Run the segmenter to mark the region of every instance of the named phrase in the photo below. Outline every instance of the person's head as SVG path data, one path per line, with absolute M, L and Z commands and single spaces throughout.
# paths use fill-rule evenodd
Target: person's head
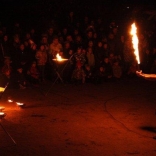
M 109 58 L 107 57 L 105 57 L 104 60 L 105 63 L 109 63 Z
M 25 48 L 25 45 L 24 44 L 20 44 L 20 49 L 22 52 Z
M 90 38 L 94 37 L 93 36 L 93 32 L 92 31 L 88 31 L 87 33 L 87 37 Z
M 75 29 L 74 31 L 74 35 L 77 36 L 79 33 L 78 29 Z
M 80 54 L 82 53 L 82 47 L 78 47 L 77 49 L 77 53 Z
M 114 34 L 113 33 L 109 33 L 108 37 L 111 41 L 112 40 L 114 39 Z
M 88 46 L 91 47 L 93 47 L 94 44 L 92 40 L 88 42 Z
M 20 39 L 18 35 L 15 35 L 14 38 L 14 42 L 16 43 L 20 43 Z
M 59 42 L 59 39 L 60 38 L 56 37 L 53 39 L 53 42 L 56 46 Z
M 47 44 L 48 42 L 48 38 L 45 36 L 43 36 L 41 40 L 42 45 L 43 44 Z
M 18 73 L 22 73 L 23 71 L 22 67 L 18 67 L 17 70 Z
M 81 42 L 82 41 L 82 37 L 79 35 L 77 35 L 75 40 L 77 41 L 75 42 Z
M 68 32 L 68 29 L 67 28 L 63 28 L 63 31 L 62 31 L 65 36 Z
M 102 47 L 103 43 L 102 45 L 102 41 L 99 41 L 98 43 L 98 47 Z
M 70 17 L 73 17 L 74 16 L 74 12 L 72 11 L 70 11 L 69 14 Z
M 69 42 L 65 42 L 64 46 L 67 50 L 68 49 L 70 48 L 70 43 Z
M 4 35 L 3 39 L 5 43 L 7 40 L 8 42 L 8 35 Z
M 43 51 L 45 50 L 45 46 L 43 45 L 44 44 L 40 45 L 40 50 Z
M 32 38 L 31 37 L 30 33 L 26 33 L 25 37 L 27 41 L 28 40 Z
M 100 72 L 104 72 L 105 68 L 104 70 L 104 67 L 101 67 L 99 68 Z
M 112 30 L 113 34 L 116 35 L 118 31 L 118 28 L 116 27 L 115 26 Z
M 36 61 L 33 61 L 31 65 L 32 67 L 36 67 Z
M 7 68 L 3 70 L 3 74 L 8 78 L 10 78 L 11 70 L 10 70 Z
M 113 64 L 114 66 L 118 66 L 119 64 L 119 62 L 118 61 L 114 61 Z
M 73 40 L 72 35 L 67 35 L 66 40 L 70 42 L 74 41 Z
M 114 59 L 114 53 L 110 53 L 109 55 L 109 59 Z
M 4 65 L 9 65 L 13 62 L 10 60 L 10 57 L 6 57 L 4 60 Z
M 147 55 L 150 54 L 150 50 L 148 49 L 147 48 L 145 52 Z
M 108 48 L 108 44 L 106 42 L 103 44 L 103 48 L 106 49 Z
M 52 35 L 54 31 L 52 27 L 51 26 L 48 30 L 48 34 L 51 35 Z

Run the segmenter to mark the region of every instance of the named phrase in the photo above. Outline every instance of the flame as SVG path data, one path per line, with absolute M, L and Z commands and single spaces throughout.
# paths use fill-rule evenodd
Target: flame
M 1 87 L 0 88 L 0 92 L 4 92 L 5 88 Z
M 14 101 L 10 99 L 9 100 L 8 98 L 8 102 L 11 103 Z
M 139 65 L 140 63 L 139 52 L 138 45 L 139 41 L 137 35 L 137 29 L 135 25 L 135 24 L 134 22 L 131 26 L 131 32 L 132 38 L 132 42 L 134 50 L 134 53 L 136 57 L 136 59 Z
M 0 116 L 2 116 L 6 114 L 4 112 L 0 112 Z
M 15 103 L 19 106 L 23 106 L 25 104 L 23 103 L 17 102 Z
M 0 106 L 0 111 L 3 111 L 5 108 L 6 107 Z
M 58 54 L 57 53 L 56 58 L 58 61 L 62 61 L 62 57 Z

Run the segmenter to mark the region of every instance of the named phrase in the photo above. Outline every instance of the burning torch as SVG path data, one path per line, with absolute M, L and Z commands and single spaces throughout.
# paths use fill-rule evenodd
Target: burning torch
M 136 59 L 138 64 L 138 70 L 140 73 L 140 64 L 139 51 L 138 45 L 139 41 L 137 35 L 137 28 L 134 22 L 131 26 L 131 32 L 130 32 L 132 36 L 132 41 L 135 57 L 136 55 Z

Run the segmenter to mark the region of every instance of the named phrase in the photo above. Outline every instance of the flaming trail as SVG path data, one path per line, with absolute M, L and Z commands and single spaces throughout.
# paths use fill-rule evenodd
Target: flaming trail
M 136 57 L 137 63 L 140 64 L 140 60 L 139 55 L 138 45 L 139 41 L 137 35 L 137 29 L 135 24 L 134 22 L 131 26 L 131 32 L 132 38 L 132 42 L 134 50 L 134 53 Z

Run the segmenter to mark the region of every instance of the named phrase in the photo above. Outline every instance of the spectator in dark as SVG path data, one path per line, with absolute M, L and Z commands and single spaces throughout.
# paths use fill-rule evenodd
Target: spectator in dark
M 105 80 L 108 81 L 112 79 L 113 75 L 112 67 L 109 61 L 109 58 L 107 57 L 105 57 L 101 65 L 102 68 L 103 66 L 104 72 Z
M 38 37 L 39 38 L 37 33 L 35 29 L 36 28 L 31 28 L 30 32 L 31 38 L 34 43 L 39 43 L 38 41 Z
M 49 49 L 49 56 L 50 54 L 51 58 L 55 58 L 56 56 L 56 54 L 62 53 L 63 49 L 62 44 L 60 44 L 58 37 L 56 37 L 52 40 L 54 41 L 50 44 Z
M 95 57 L 93 51 L 93 49 L 92 48 L 88 48 L 87 51 L 86 55 L 87 61 L 88 66 L 89 65 L 92 70 L 94 70 L 95 66 Z
M 2 67 L 1 71 L 4 75 L 7 70 L 11 75 L 12 69 L 11 65 L 12 61 L 11 62 L 10 57 L 5 57 L 4 61 L 3 65 L 4 64 Z M 10 78 L 10 75 L 9 76 Z
M 86 83 L 90 83 L 93 82 L 94 76 L 93 71 L 89 65 L 87 63 L 85 66 L 84 72 L 85 70 L 85 81 Z
M 11 51 L 10 53 L 11 49 L 11 44 L 9 38 L 7 34 L 6 33 L 3 37 L 2 41 L 1 48 L 4 54 L 4 57 L 11 57 Z
M 50 27 L 47 32 L 48 44 L 51 44 L 53 40 L 55 34 L 54 33 L 54 29 L 51 27 Z
M 135 78 L 136 76 L 136 72 L 138 69 L 138 65 L 136 61 L 133 61 L 130 65 L 128 71 L 127 72 L 127 76 L 130 78 Z
M 95 65 L 97 69 L 100 65 L 100 63 L 102 63 L 104 56 L 105 58 L 103 47 L 102 41 L 98 41 L 97 46 L 95 46 L 94 54 L 95 56 Z
M 6 70 L 2 72 L 4 73 L 0 73 L 0 79 L 1 77 L 0 86 L 1 87 L 4 89 L 10 82 L 10 70 L 6 69 Z
M 20 89 L 25 89 L 27 86 L 28 85 L 27 82 L 25 75 L 23 74 L 23 70 L 21 66 L 19 65 L 17 68 L 17 72 L 15 78 L 15 82 L 16 80 L 17 86 L 16 87 Z
M 23 69 L 23 72 L 25 75 L 28 67 L 28 50 L 27 52 L 23 43 L 21 44 L 20 45 L 19 49 L 17 53 L 17 58 L 16 63 L 17 61 L 18 65 L 21 65 Z
M 89 30 L 86 35 L 85 39 L 84 40 L 84 47 L 87 48 L 88 46 L 89 41 L 92 41 L 93 43 L 93 31 Z
M 69 33 L 67 28 L 63 28 L 62 33 L 61 31 L 61 36 L 62 36 L 64 41 L 66 41 L 66 39 Z
M 47 53 L 44 45 L 40 45 L 39 49 L 37 51 L 35 56 L 37 61 L 37 65 L 40 75 L 40 80 L 41 82 L 45 82 L 45 68 L 47 61 Z
M 103 44 L 103 49 L 104 57 L 109 57 L 109 56 L 111 52 L 109 48 L 108 49 L 108 44 L 109 43 L 105 42 Z
M 85 82 L 85 75 L 86 77 L 85 72 L 82 66 L 81 62 L 77 62 L 76 65 L 76 66 L 72 74 L 72 81 L 76 84 L 86 83 Z
M 83 47 L 83 41 L 82 36 L 78 35 L 75 37 L 74 43 L 74 47 L 72 48 L 76 51 L 78 47 Z
M 149 74 L 151 69 L 152 63 L 152 55 L 149 50 L 148 48 L 145 52 L 145 54 L 143 56 L 141 64 L 143 73 L 145 73 Z
M 27 72 L 27 76 L 30 83 L 34 86 L 38 86 L 39 84 L 39 77 L 40 79 L 39 71 L 36 64 L 36 61 L 32 62 L 32 63 L 30 67 Z
M 119 80 L 122 76 L 122 68 L 117 60 L 116 59 L 113 63 L 112 68 L 113 74 L 113 78 L 115 78 L 115 80 Z
M 113 33 L 109 33 L 107 42 L 109 51 L 110 51 L 115 54 L 115 50 L 116 42 L 115 44 L 114 34 Z
M 64 44 L 63 49 L 63 57 L 69 59 L 73 54 L 73 49 L 71 47 L 70 42 L 66 41 Z
M 78 48 L 76 53 L 74 53 L 73 57 L 72 61 L 73 59 L 73 63 L 75 67 L 77 64 L 77 63 L 81 63 L 82 68 L 85 64 L 86 62 L 86 57 L 84 53 L 83 52 L 82 53 L 83 49 L 84 48 L 80 47 Z

